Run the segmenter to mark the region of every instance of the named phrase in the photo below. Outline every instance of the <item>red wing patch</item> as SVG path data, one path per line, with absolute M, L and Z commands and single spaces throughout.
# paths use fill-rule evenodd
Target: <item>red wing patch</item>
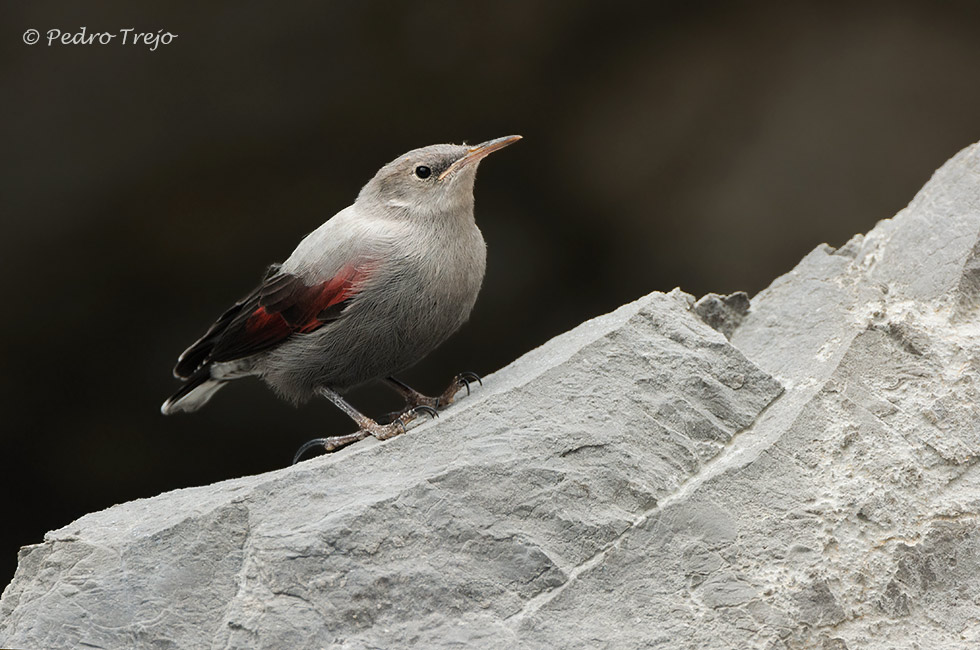
M 346 267 L 338 275 L 323 283 L 311 286 L 304 285 L 298 280 L 287 287 L 286 291 L 280 289 L 266 299 L 260 299 L 261 306 L 254 310 L 246 322 L 246 333 L 257 334 L 264 331 L 290 333 L 295 332 L 308 333 L 317 329 L 330 319 L 320 319 L 320 314 L 329 308 L 344 302 L 354 295 L 354 284 L 358 278 L 358 272 L 351 267 Z
M 268 279 L 258 290 L 249 304 L 244 304 L 242 313 L 232 321 L 214 344 L 209 356 L 212 361 L 226 361 L 244 357 L 273 347 L 295 334 L 309 333 L 336 319 L 356 293 L 356 286 L 367 274 L 349 265 L 329 280 L 312 286 L 305 285 L 299 277 L 288 274 L 281 274 Z

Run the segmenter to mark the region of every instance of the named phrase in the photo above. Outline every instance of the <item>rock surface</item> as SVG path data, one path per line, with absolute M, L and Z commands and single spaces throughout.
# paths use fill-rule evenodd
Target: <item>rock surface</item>
M 88 515 L 21 552 L 18 572 L 0 600 L 0 647 L 274 648 L 485 647 L 566 648 L 980 648 L 980 409 L 977 405 L 980 345 L 980 147 L 973 145 L 947 163 L 903 212 L 840 248 L 819 247 L 746 306 L 739 296 L 695 301 L 683 292 L 655 293 L 566 333 L 501 370 L 442 416 L 386 443 L 368 442 L 276 472 L 166 494 Z

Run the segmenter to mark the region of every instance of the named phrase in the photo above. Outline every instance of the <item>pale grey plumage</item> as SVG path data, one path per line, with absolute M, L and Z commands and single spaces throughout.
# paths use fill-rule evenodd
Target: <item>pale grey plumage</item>
M 181 357 L 184 368 L 178 363 L 178 372 L 189 384 L 163 405 L 164 413 L 200 408 L 228 380 L 257 375 L 282 396 L 299 403 L 325 388 L 340 392 L 370 380 L 390 376 L 415 364 L 458 329 L 469 317 L 481 286 L 486 264 L 486 246 L 474 218 L 473 188 L 479 159 L 519 138 L 513 135 L 473 147 L 462 145 L 436 145 L 410 151 L 382 168 L 360 191 L 354 204 L 341 211 L 303 239 L 276 274 L 296 276 L 307 286 L 320 285 L 354 269 L 353 286 L 339 316 L 308 332 L 298 330 L 257 353 L 226 359 L 216 353 L 235 325 L 233 309 Z M 236 306 L 248 310 L 262 302 L 243 302 Z M 422 178 L 418 167 L 427 167 L 431 173 Z

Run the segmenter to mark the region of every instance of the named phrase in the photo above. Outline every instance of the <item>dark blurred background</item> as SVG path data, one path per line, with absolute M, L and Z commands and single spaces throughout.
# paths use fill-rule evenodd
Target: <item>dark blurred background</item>
M 164 491 L 284 467 L 302 441 L 350 431 L 352 423 L 325 402 L 294 410 L 256 382 L 239 382 L 195 415 L 163 418 L 158 405 L 178 384 L 169 376 L 175 358 L 222 310 L 256 283 L 269 263 L 284 260 L 301 237 L 350 202 L 378 167 L 408 149 L 439 142 L 475 142 L 517 132 L 526 139 L 483 163 L 477 185 L 477 218 L 489 245 L 488 280 L 469 325 L 405 379 L 434 393 L 459 369 L 489 374 L 550 337 L 651 291 L 681 287 L 691 293 L 761 290 L 822 241 L 836 246 L 903 208 L 939 164 L 980 137 L 980 2 L 958 2 L 384 2 L 84 3 L 65 1 L 5 4 L 0 15 L 2 318 L 3 505 L 0 585 L 12 576 L 18 548 L 90 511 Z M 168 46 L 45 46 L 44 33 L 53 27 L 76 33 L 83 26 L 92 31 L 167 31 L 180 35 Z M 381 387 L 352 395 L 370 414 L 398 405 Z M 42 31 L 42 43 L 25 46 L 21 37 L 28 27 Z

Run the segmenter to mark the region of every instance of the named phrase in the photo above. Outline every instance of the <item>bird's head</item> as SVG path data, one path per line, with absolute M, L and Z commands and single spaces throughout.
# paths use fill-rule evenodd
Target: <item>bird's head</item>
M 473 187 L 478 164 L 487 155 L 519 140 L 522 136 L 514 135 L 491 140 L 475 146 L 443 144 L 430 146 L 410 151 L 384 166 L 362 189 L 358 197 L 358 203 L 373 211 L 381 210 L 387 213 L 426 216 L 435 216 L 449 212 L 470 211 L 473 203 Z

